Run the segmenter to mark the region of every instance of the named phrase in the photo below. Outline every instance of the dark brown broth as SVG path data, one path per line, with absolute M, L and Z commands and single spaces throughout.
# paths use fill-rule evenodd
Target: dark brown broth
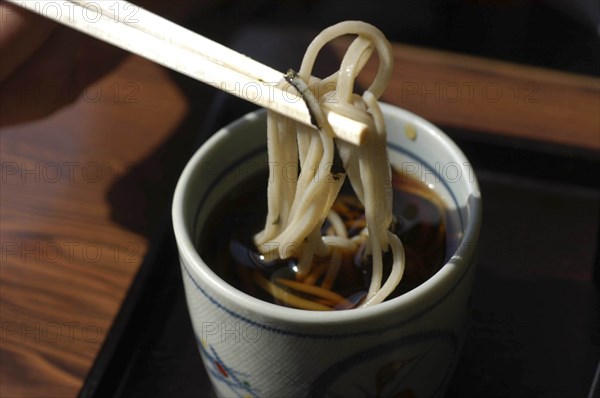
M 235 241 L 252 251 L 256 250 L 252 240 L 253 236 L 263 228 L 267 210 L 266 199 L 266 182 L 268 177 L 266 171 L 252 175 L 227 194 L 211 213 L 200 235 L 199 253 L 215 272 L 231 285 L 251 295 L 269 302 L 274 302 L 274 298 L 255 285 L 252 279 L 252 269 L 236 260 L 231 253 L 231 244 Z M 393 206 L 394 220 L 393 229 L 404 245 L 406 260 L 406 268 L 401 282 L 389 299 L 411 290 L 431 277 L 445 262 L 449 234 L 443 202 L 434 191 L 416 179 L 393 172 L 394 201 Z M 333 288 L 334 291 L 345 297 L 356 296 L 368 290 L 371 269 L 370 258 L 363 256 L 361 261 L 353 257 L 345 257 Z M 347 225 L 350 236 L 360 232 L 364 224 L 362 206 L 351 190 L 347 180 L 334 206 Z M 294 279 L 293 267 L 295 263 L 294 259 L 280 262 L 274 269 L 260 272 L 268 279 L 283 278 Z M 391 268 L 391 252 L 384 254 L 384 283 Z M 239 244 L 235 250 L 241 250 Z M 327 222 L 322 229 L 328 227 Z

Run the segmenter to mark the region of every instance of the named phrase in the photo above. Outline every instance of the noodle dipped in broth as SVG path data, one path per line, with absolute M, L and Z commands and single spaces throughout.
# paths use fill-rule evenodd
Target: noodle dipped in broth
M 363 301 L 369 287 L 372 269 L 370 256 L 366 251 L 366 243 L 362 244 L 353 256 L 343 256 L 339 266 L 338 273 L 331 290 L 346 300 L 339 305 L 280 282 L 287 280 L 296 281 L 297 258 L 267 262 L 257 251 L 253 242 L 253 235 L 264 226 L 267 199 L 264 187 L 269 172 L 265 169 L 261 172 L 251 175 L 223 198 L 209 217 L 201 234 L 198 247 L 201 255 L 216 273 L 231 285 L 257 298 L 278 304 L 292 306 L 289 302 L 274 297 L 255 282 L 256 273 L 288 294 L 301 297 L 312 303 L 308 308 L 325 310 L 354 308 Z M 446 212 L 437 193 L 418 180 L 393 171 L 392 176 L 394 194 L 393 199 L 393 231 L 402 240 L 406 255 L 406 266 L 401 282 L 388 299 L 398 296 L 420 285 L 439 270 L 456 244 L 456 225 L 444 216 Z M 347 180 L 333 206 L 343 221 L 351 239 L 362 233 L 361 240 L 365 240 L 365 219 L 363 206 L 353 192 Z M 323 286 L 329 265 L 326 259 L 315 257 L 314 272 L 303 280 L 304 284 Z M 391 270 L 391 252 L 383 255 L 384 279 Z M 334 226 L 326 219 L 322 229 L 322 235 L 332 235 Z
M 288 74 L 287 78 L 302 94 L 321 131 L 316 131 L 282 118 L 273 112 L 268 112 L 268 146 L 270 162 L 288 164 L 299 158 L 301 171 L 297 180 L 287 180 L 277 171 L 270 175 L 268 191 L 268 214 L 264 230 L 254 238 L 260 252 L 269 260 L 294 257 L 298 259 L 296 278 L 300 283 L 316 269 L 315 257 L 329 259 L 326 281 L 328 285 L 335 280 L 342 257 L 355 253 L 361 244 L 360 239 L 349 239 L 339 220 L 339 216 L 331 207 L 347 175 L 358 198 L 365 208 L 368 249 L 372 256 L 373 269 L 369 290 L 361 306 L 366 306 L 381 302 L 396 288 L 404 271 L 404 251 L 400 240 L 388 230 L 392 220 L 390 170 L 387 154 L 386 132 L 382 114 L 377 102 L 391 77 L 392 67 L 391 47 L 381 32 L 371 25 L 361 22 L 350 21 L 337 24 L 321 32 L 308 47 L 298 74 Z M 335 111 L 359 120 L 365 120 L 373 126 L 367 143 L 358 147 L 337 142 L 340 159 L 335 158 L 336 149 L 331 128 L 323 114 L 321 105 L 328 90 L 335 86 Z M 313 66 L 319 51 L 330 41 L 346 34 L 359 35 L 349 47 L 341 63 L 340 70 L 322 81 L 310 80 Z M 379 73 L 370 87 L 361 97 L 353 93 L 354 80 L 371 55 L 373 48 L 377 50 L 379 58 Z M 391 248 L 393 255 L 392 271 L 382 286 L 383 267 L 382 254 Z M 334 221 L 336 234 L 332 236 L 321 236 L 321 227 L 326 217 Z M 261 286 L 277 297 L 281 291 L 259 279 Z M 315 173 L 324 170 L 329 171 L 320 176 Z M 338 167 L 341 159 L 344 168 Z
M 444 261 L 445 231 L 442 201 L 426 198 L 429 193 L 417 184 L 405 184 L 413 200 L 412 207 L 420 211 L 426 202 L 437 214 L 437 221 L 431 233 L 435 243 L 422 248 L 414 241 L 406 249 L 396 234 L 409 233 L 409 219 L 392 217 L 393 195 L 384 121 L 377 100 L 384 91 L 392 72 L 391 47 L 381 32 L 371 25 L 361 22 L 350 21 L 337 24 L 321 32 L 309 46 L 298 73 L 290 71 L 285 79 L 301 93 L 318 127 L 317 131 L 269 111 L 267 117 L 268 156 L 270 165 L 300 165 L 298 178 L 286 178 L 279 168 L 271 167 L 268 179 L 266 220 L 261 232 L 238 227 L 255 224 L 247 218 L 237 222 L 238 232 L 254 235 L 251 242 L 248 237 L 230 233 L 229 261 L 238 264 L 232 274 L 224 278 L 249 293 L 291 307 L 312 310 L 344 309 L 370 306 L 401 293 L 400 283 L 405 272 L 407 253 L 410 263 L 428 263 L 420 265 L 427 276 Z M 335 139 L 322 107 L 324 102 L 336 112 L 364 122 L 372 127 L 366 143 L 358 147 Z M 330 41 L 346 34 L 357 35 L 344 56 L 339 71 L 322 80 L 311 77 L 313 66 L 319 51 Z M 374 50 L 378 53 L 379 63 L 378 74 L 371 86 L 361 95 L 353 93 L 354 81 Z M 425 259 L 419 254 L 421 250 L 433 252 L 437 260 Z M 407 277 L 417 272 L 413 266 Z M 217 266 L 220 271 L 227 267 Z

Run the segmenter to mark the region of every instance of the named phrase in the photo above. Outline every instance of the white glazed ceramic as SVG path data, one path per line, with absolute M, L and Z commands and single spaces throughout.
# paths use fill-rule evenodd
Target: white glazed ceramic
M 450 378 L 461 348 L 468 305 L 475 268 L 474 260 L 481 219 L 480 190 L 467 159 L 452 141 L 436 127 L 416 115 L 382 103 L 387 124 L 390 160 L 394 168 L 417 177 L 437 190 L 450 208 L 450 218 L 459 225 L 461 242 L 445 266 L 430 279 L 415 289 L 397 298 L 369 308 L 332 312 L 317 312 L 286 308 L 259 300 L 228 285 L 205 264 L 195 248 L 200 227 L 220 197 L 252 172 L 266 166 L 265 112 L 258 111 L 245 116 L 216 133 L 191 159 L 181 176 L 175 192 L 173 207 L 173 222 L 180 258 L 187 301 L 199 347 L 207 371 L 219 397 L 441 397 Z

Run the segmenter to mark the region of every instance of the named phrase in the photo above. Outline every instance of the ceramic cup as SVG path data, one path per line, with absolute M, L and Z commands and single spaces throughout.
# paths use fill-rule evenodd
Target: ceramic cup
M 420 117 L 393 106 L 381 104 L 387 123 L 390 162 L 394 169 L 420 179 L 438 192 L 448 207 L 448 216 L 457 227 L 457 243 L 448 256 L 448 261 L 434 276 L 408 293 L 369 308 L 327 312 L 292 309 L 263 301 L 242 292 L 226 283 L 203 260 L 196 249 L 204 223 L 223 195 L 252 173 L 266 166 L 266 114 L 263 110 L 250 113 L 219 131 L 196 152 L 182 173 L 175 192 L 172 214 L 187 301 L 199 349 L 207 372 L 219 397 L 437 397 L 443 395 L 461 350 L 475 267 L 474 258 L 481 220 L 481 202 L 478 184 L 468 161 L 458 147 L 440 130 Z

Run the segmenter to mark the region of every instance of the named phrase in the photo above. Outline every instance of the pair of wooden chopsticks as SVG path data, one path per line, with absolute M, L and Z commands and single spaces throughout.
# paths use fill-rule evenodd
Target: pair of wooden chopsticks
M 310 114 L 304 102 L 290 85 L 279 84 L 283 77 L 282 73 L 237 52 L 126 1 L 110 0 L 102 0 L 93 2 L 81 0 L 38 0 L 34 1 L 18 0 L 6 0 L 12 3 L 116 46 L 141 56 L 186 75 L 261 106 L 271 109 L 304 124 L 315 127 L 312 123 Z M 333 112 L 326 109 L 326 116 L 338 138 L 359 145 L 363 142 L 368 128 L 366 124 Z

